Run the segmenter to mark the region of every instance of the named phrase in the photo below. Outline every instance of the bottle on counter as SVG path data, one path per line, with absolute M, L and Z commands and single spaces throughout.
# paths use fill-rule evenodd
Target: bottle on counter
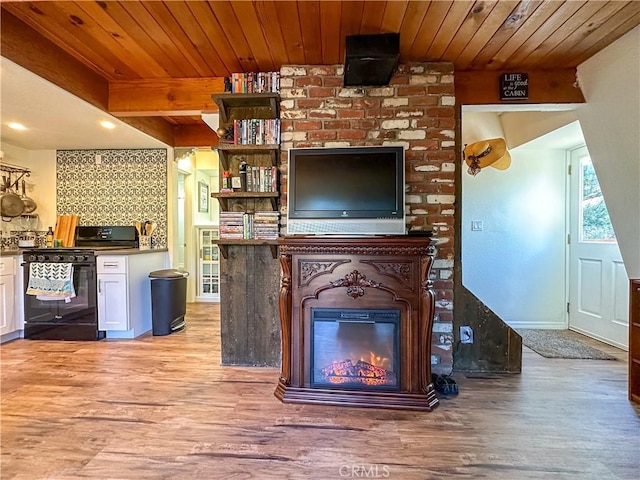
M 54 233 L 51 226 L 49 226 L 45 239 L 46 239 L 46 247 L 49 248 L 53 247 L 53 241 Z

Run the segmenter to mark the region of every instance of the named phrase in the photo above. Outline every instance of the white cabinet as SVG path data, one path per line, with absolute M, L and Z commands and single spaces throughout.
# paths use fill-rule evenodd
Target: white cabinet
M 126 274 L 109 273 L 107 274 L 98 274 L 98 294 L 99 330 L 130 330 L 129 314 L 128 304 L 129 304 Z
M 14 278 L 17 273 L 15 259 L 10 257 L 0 258 L 0 335 L 5 335 L 16 331 L 16 307 L 15 297 Z
M 201 228 L 198 229 L 199 246 L 198 247 L 199 256 L 198 263 L 198 291 L 196 300 L 203 302 L 207 301 L 212 302 L 220 302 L 219 252 L 218 246 L 215 242 L 219 237 L 218 228 Z
M 160 252 L 146 251 L 147 253 L 138 252 L 130 255 L 98 255 L 97 260 L 98 300 L 98 325 L 100 330 L 106 331 L 106 338 L 135 338 L 151 330 L 152 326 L 151 309 L 151 298 L 149 272 L 166 268 L 166 252 Z

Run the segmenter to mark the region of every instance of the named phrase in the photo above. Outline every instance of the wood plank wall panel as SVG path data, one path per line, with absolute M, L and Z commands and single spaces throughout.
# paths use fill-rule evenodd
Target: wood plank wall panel
M 276 11 L 278 12 L 278 19 L 282 26 L 281 31 L 289 54 L 288 57 L 294 64 L 305 64 L 305 57 L 303 39 L 299 19 L 298 5 L 294 2 L 288 2 L 275 2 Z
M 365 2 L 361 21 L 360 30 L 360 34 L 373 34 L 381 32 L 382 21 L 384 14 L 384 9 L 380 5 L 375 2 Z M 427 3 L 426 1 L 422 3 Z
M 360 32 L 360 28 L 363 10 L 364 10 L 364 1 L 349 1 L 342 4 L 341 18 L 344 20 L 341 23 L 341 30 L 339 38 L 340 42 L 340 51 L 345 51 L 346 36 L 351 35 L 358 35 Z
M 545 3 L 540 0 L 518 5 L 492 38 L 488 40 L 475 57 L 471 58 L 467 55 L 463 55 L 457 59 L 458 69 L 463 70 L 470 68 L 473 65 L 485 65 L 492 62 L 493 56 L 508 43 L 513 42 L 512 38 L 522 29 L 527 28 L 527 24 L 535 14 L 536 10 Z
M 624 4 L 617 2 L 608 2 L 603 8 L 595 12 L 593 16 L 589 18 L 586 27 L 578 27 L 568 34 L 564 40 L 555 45 L 548 45 L 547 51 L 536 55 L 531 58 L 532 63 L 539 66 L 546 66 L 548 62 L 546 60 L 558 54 L 564 57 L 570 55 L 570 51 L 583 42 L 596 27 L 601 25 L 623 8 Z
M 567 55 L 567 63 L 578 65 L 608 45 L 611 37 L 617 38 L 623 35 L 632 29 L 640 23 L 640 2 L 627 3 L 625 7 L 619 11 L 603 24 L 600 29 L 595 30 L 582 40 L 580 44 L 570 51 Z M 548 58 L 545 60 L 552 65 L 559 62 L 561 59 Z
M 280 347 L 278 307 L 279 277 L 279 264 L 272 256 L 270 249 L 260 246 L 241 246 L 227 245 L 228 258 L 221 258 L 221 297 L 226 299 L 221 304 L 221 360 L 223 365 L 239 365 L 278 366 L 280 361 Z M 237 287 L 244 284 L 244 288 Z
M 527 57 L 527 61 L 534 65 L 538 65 L 542 59 L 558 45 L 568 45 L 572 44 L 569 40 L 570 35 L 575 32 L 580 32 L 581 25 L 591 24 L 593 16 L 599 11 L 602 11 L 600 6 L 591 4 L 584 5 L 561 26 L 550 35 L 532 52 Z
M 571 1 L 562 4 L 540 27 L 536 29 L 532 35 L 525 40 L 527 41 L 506 60 L 510 63 L 518 64 L 527 58 L 538 48 L 542 45 L 545 40 L 564 24 L 564 22 L 578 11 L 583 6 L 583 2 L 577 1 Z
M 320 16 L 320 6 L 319 1 L 309 1 L 299 5 L 299 15 L 304 47 L 305 59 L 305 63 L 310 64 L 321 64 L 323 59 L 322 42 L 322 36 L 318 19 Z
M 545 24 L 554 13 L 562 6 L 562 2 L 558 1 L 556 2 L 545 2 L 538 8 L 531 15 L 524 23 L 518 27 L 516 31 L 510 38 L 497 52 L 490 57 L 482 53 L 470 66 L 471 69 L 480 69 L 485 67 L 500 69 L 506 65 L 507 61 L 541 26 Z
M 386 2 L 381 28 L 382 32 L 399 32 L 407 7 L 407 2 Z
M 200 2 L 176 2 L 165 2 L 165 4 L 177 23 L 178 23 L 191 44 L 188 48 L 192 50 L 195 49 L 202 57 L 204 61 L 210 65 L 213 72 L 219 72 L 223 71 L 229 73 L 227 69 L 228 67 L 221 59 L 216 49 L 210 40 L 212 27 L 202 21 L 194 15 L 192 8 L 200 8 L 206 6 Z
M 637 13 L 637 1 L 496 1 L 354 1 L 272 1 L 248 2 L 175 0 L 134 2 L 115 1 L 103 2 L 64 1 L 42 2 L 2 2 L 2 9 L 12 13 L 107 79 L 125 79 L 206 76 L 224 76 L 234 72 L 278 70 L 281 65 L 343 63 L 346 35 L 400 32 L 402 61 L 454 61 L 457 70 L 501 69 L 524 70 L 536 67 L 573 67 L 640 23 Z
M 271 33 L 264 31 L 259 19 L 253 3 L 247 2 L 233 2 L 231 5 L 233 9 L 235 16 L 241 20 L 249 48 L 257 66 L 257 71 L 271 71 L 275 70 L 275 65 L 272 58 L 265 35 Z
M 206 2 L 187 2 L 188 7 L 206 38 L 206 42 L 210 45 L 208 48 L 208 56 L 217 58 L 215 65 L 224 65 L 224 70 L 227 76 L 234 72 L 240 72 L 255 67 L 255 63 L 246 59 L 250 56 L 246 48 L 246 44 L 237 46 L 234 45 L 234 39 L 227 36 L 224 30 L 239 30 L 236 24 L 225 25 L 212 10 L 211 5 Z
M 165 56 L 168 62 L 171 66 L 168 71 L 173 77 L 192 77 L 202 75 L 198 67 L 193 65 L 188 55 L 172 55 L 169 53 L 179 49 L 170 33 L 166 31 L 145 6 L 144 2 L 135 2 L 124 2 L 119 4 L 123 16 L 125 11 L 131 19 L 139 24 L 141 29 L 145 34 L 149 42 L 155 44 L 157 49 L 156 52 L 159 57 Z M 108 5 L 113 9 L 115 2 L 113 2 Z
M 212 25 L 208 32 L 212 35 L 213 43 L 221 52 L 227 50 L 234 53 L 240 64 L 240 72 L 256 72 L 261 70 L 268 71 L 268 62 L 264 62 L 264 66 L 260 67 L 252 51 L 253 44 L 248 40 L 251 35 L 258 43 L 263 43 L 264 39 L 256 39 L 255 34 L 249 31 L 255 26 L 245 23 L 247 19 L 243 16 L 237 16 L 231 4 L 226 2 L 208 2 L 208 13 L 201 8 L 196 16 L 203 24 Z M 207 5 L 207 3 L 193 2 L 190 8 L 195 8 L 199 5 Z M 217 43 L 222 41 L 222 37 L 226 37 L 226 43 Z M 223 50 L 222 45 L 227 45 Z
M 278 64 L 277 59 L 287 59 L 286 63 L 290 63 L 287 46 L 283 34 L 282 29 L 279 24 L 277 16 L 277 12 L 274 0 L 266 0 L 255 4 L 257 16 L 265 32 L 268 30 L 268 34 L 264 33 L 270 51 L 275 63 L 276 69 Z
M 484 47 L 496 34 L 507 21 L 514 14 L 513 4 L 509 2 L 498 2 L 491 12 L 483 22 L 455 59 L 454 62 L 463 62 L 468 63 L 471 59 L 475 58 Z
M 437 15 L 443 15 L 441 25 L 428 50 L 427 54 L 431 60 L 439 60 L 444 58 L 444 53 L 455 37 L 456 33 L 471 13 L 474 2 L 466 1 L 452 3 L 446 12 L 442 8 Z M 443 2 L 444 7 L 447 2 Z
M 103 110 L 107 110 L 108 100 L 108 84 L 107 80 L 75 58 L 55 45 L 45 36 L 30 28 L 11 13 L 4 11 L 0 17 L 1 25 L 1 50 L 3 56 L 64 89 L 72 92 L 77 96 L 92 105 Z M 24 55 L 23 48 L 25 44 L 29 46 L 31 55 Z
M 424 58 L 435 59 L 436 55 L 431 50 L 431 46 L 445 19 L 449 6 L 447 2 L 433 1 L 422 23 L 422 27 L 413 42 L 411 49 L 408 53 L 408 58 Z
M 99 74 L 107 79 L 113 79 L 121 77 L 128 78 L 140 78 L 137 74 L 120 58 L 116 54 L 94 40 L 84 29 L 78 28 L 68 21 L 66 16 L 62 16 L 55 2 L 39 2 L 37 6 L 32 7 L 26 2 L 16 2 L 14 3 L 3 3 L 2 8 L 12 13 L 57 45 L 62 46 L 68 53 Z
M 163 2 L 152 2 L 144 2 L 145 8 L 169 38 L 171 38 L 175 45 L 175 49 L 181 52 L 181 54 L 198 73 L 201 76 L 214 76 L 214 72 L 211 65 L 207 62 L 198 49 L 195 49 L 193 44 L 180 25 L 176 22 L 174 17 Z M 132 4 L 137 2 L 128 2 Z
M 464 21 L 457 30 L 452 40 L 444 51 L 443 58 L 455 60 L 458 56 L 467 45 L 476 33 L 482 26 L 499 2 L 496 0 L 490 2 L 486 1 L 474 6 L 466 17 Z
M 339 38 L 340 32 L 340 17 L 341 9 L 338 2 L 328 2 L 324 1 L 320 3 L 321 18 L 322 46 L 323 64 L 338 64 L 344 61 L 340 54 L 340 42 Z
M 142 78 L 159 75 L 166 77 L 166 72 L 149 60 L 148 56 L 133 42 L 124 37 L 122 30 L 114 28 L 109 32 L 101 22 L 108 21 L 107 28 L 115 26 L 108 16 L 96 20 L 82 8 L 85 2 L 57 2 L 57 8 L 67 19 L 67 23 L 73 26 L 69 33 L 78 36 L 83 42 L 81 53 L 90 58 L 93 54 L 94 44 L 100 47 L 100 55 L 107 56 L 113 56 L 124 64 L 124 75 L 133 75 L 133 78 Z M 111 78 L 115 79 L 120 76 L 119 69 L 111 72 Z M 94 63 L 100 64 L 99 57 Z M 142 57 L 137 58 L 138 54 Z
M 129 17 L 126 13 L 122 16 L 122 10 L 117 3 L 78 2 L 77 16 L 82 19 L 89 30 L 91 37 L 96 39 L 113 51 L 129 65 L 131 69 L 135 71 L 144 78 L 157 77 L 162 78 L 171 76 L 169 69 L 171 62 L 140 27 L 138 23 Z
M 409 4 L 401 28 L 402 34 L 400 37 L 400 51 L 405 52 L 410 50 L 414 39 L 419 32 L 431 3 L 427 1 L 423 1 L 421 2 L 413 2 Z

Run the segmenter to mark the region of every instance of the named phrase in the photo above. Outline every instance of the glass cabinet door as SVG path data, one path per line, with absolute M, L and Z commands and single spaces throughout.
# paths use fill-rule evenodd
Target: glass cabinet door
M 218 228 L 199 228 L 199 259 L 198 264 L 199 268 L 198 273 L 198 290 L 197 301 L 203 301 L 220 302 L 219 287 L 219 249 L 215 242 L 218 238 Z

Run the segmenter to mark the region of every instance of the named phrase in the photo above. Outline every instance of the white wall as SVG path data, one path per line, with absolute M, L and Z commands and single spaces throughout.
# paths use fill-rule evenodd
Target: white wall
M 36 202 L 37 208 L 34 213 L 39 215 L 38 230 L 47 230 L 48 226 L 55 227 L 56 217 L 56 150 L 28 150 L 3 142 L 1 148 L 4 152 L 3 163 L 23 167 L 31 171 L 31 175 L 25 178 L 27 195 Z M 2 222 L 2 232 L 18 229 L 16 220 L 11 222 Z
M 512 149 L 525 144 L 530 141 L 554 131 L 564 126 L 577 120 L 575 110 L 569 111 L 531 111 L 503 112 L 500 116 L 500 120 L 505 133 L 508 148 Z
M 627 272 L 630 278 L 640 278 L 640 25 L 578 67 L 578 79 L 587 103 L 579 108 L 577 112 L 587 144 L 613 224 Z
M 487 167 L 474 177 L 462 171 L 462 262 L 463 284 L 509 325 L 521 328 L 565 328 L 565 233 L 566 158 L 564 150 L 528 150 L 521 148 L 511 150 L 512 166 L 504 172 Z M 483 221 L 483 231 L 471 231 L 471 221 Z M 463 116 L 463 139 L 468 128 L 468 117 Z

